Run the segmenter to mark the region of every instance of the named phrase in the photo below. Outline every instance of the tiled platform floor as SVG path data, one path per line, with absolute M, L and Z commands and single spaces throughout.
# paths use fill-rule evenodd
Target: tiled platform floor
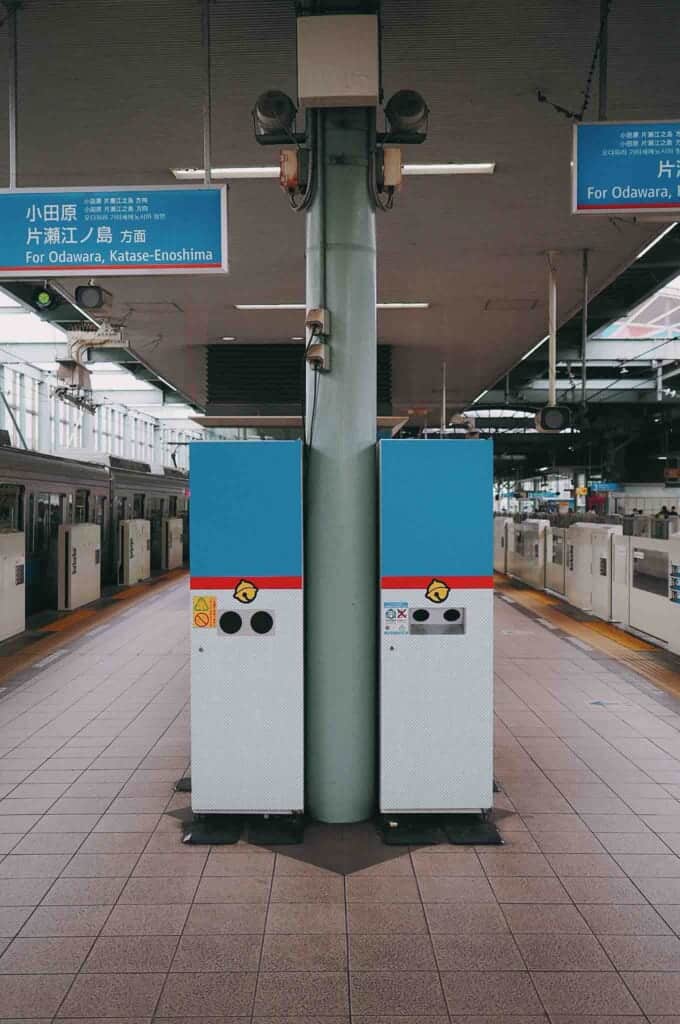
M 240 1021 L 341 1024 L 407 1024 L 539 1024 L 680 1023 L 680 705 L 614 665 L 555 635 L 501 600 L 497 600 L 497 743 L 498 813 L 506 844 L 503 848 L 432 848 L 413 851 L 344 877 L 291 856 L 246 846 L 200 849 L 181 846 L 176 812 L 188 799 L 173 794 L 173 783 L 188 767 L 187 591 L 185 582 L 167 588 L 84 638 L 47 664 L 26 672 L 0 696 L 0 960 L 0 1020 L 69 1021 Z

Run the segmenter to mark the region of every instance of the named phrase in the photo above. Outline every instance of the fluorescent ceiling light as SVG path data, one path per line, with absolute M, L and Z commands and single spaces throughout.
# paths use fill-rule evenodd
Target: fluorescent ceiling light
M 394 302 L 378 302 L 376 305 L 378 309 L 425 309 L 429 308 L 430 304 L 429 302 L 411 301 L 396 301 Z
M 485 389 L 473 400 L 472 404 L 473 406 L 479 401 L 488 393 L 489 389 Z
M 644 256 L 660 242 L 671 230 L 677 226 L 677 222 L 672 222 L 642 250 L 637 254 L 636 259 L 640 259 Z
M 476 174 L 493 174 L 496 166 L 494 162 L 478 162 L 476 163 L 440 163 L 418 164 L 404 164 L 402 168 L 404 175 L 453 175 Z
M 259 311 L 292 310 L 306 310 L 305 303 L 261 303 L 259 304 L 235 304 L 234 309 L 241 311 Z
M 235 341 L 235 337 L 229 336 L 222 336 L 220 340 L 224 342 L 228 342 Z
M 525 360 L 537 351 L 548 339 L 550 335 L 546 335 L 532 348 L 521 358 L 520 362 Z
M 243 167 L 234 167 L 212 168 L 211 173 L 211 178 L 225 180 L 278 178 L 280 173 L 280 166 L 245 166 Z M 182 169 L 172 169 L 172 174 L 179 180 L 204 180 L 206 174 L 202 168 L 184 168 Z
M 496 166 L 494 162 L 457 163 L 451 162 L 438 163 L 404 164 L 402 170 L 404 175 L 413 176 L 436 176 L 482 174 L 494 174 Z M 218 180 L 272 179 L 280 177 L 280 169 L 277 164 L 267 166 L 219 167 L 211 168 L 211 179 Z M 203 181 L 206 175 L 203 168 L 175 168 L 170 170 L 177 180 L 188 180 Z
M 235 304 L 234 309 L 241 311 L 265 311 L 288 310 L 305 310 L 307 306 L 303 303 L 260 303 L 258 304 Z M 393 302 L 381 302 L 377 303 L 377 309 L 426 309 L 430 307 L 430 302 L 412 301 L 397 301 Z
M 164 384 L 172 390 L 174 391 L 178 390 L 169 382 L 159 374 L 155 372 L 155 377 Z

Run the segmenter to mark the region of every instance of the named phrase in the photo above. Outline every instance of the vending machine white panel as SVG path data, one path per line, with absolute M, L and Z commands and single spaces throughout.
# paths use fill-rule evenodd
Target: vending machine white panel
M 174 517 L 170 518 L 164 517 L 161 522 L 162 564 L 162 569 L 169 570 L 181 567 L 183 563 L 183 519 Z
M 495 571 L 505 574 L 508 572 L 507 558 L 508 524 L 512 522 L 512 517 L 496 516 L 493 521 L 494 531 L 494 562 L 493 566 Z
M 193 442 L 190 455 L 191 504 L 191 744 L 192 808 L 195 813 L 289 813 L 304 809 L 303 721 L 302 448 L 298 441 Z
M 565 596 L 570 603 L 581 610 L 590 611 L 592 607 L 592 559 L 591 524 L 585 523 L 576 523 L 567 528 L 566 536 Z
M 606 621 L 610 621 L 613 616 L 613 542 L 614 536 L 622 534 L 622 526 L 610 524 L 595 524 L 591 532 L 591 578 L 592 614 Z
M 547 526 L 545 534 L 545 588 L 558 594 L 565 595 L 565 564 L 566 558 L 565 527 Z
M 523 547 L 524 554 L 522 563 L 518 573 L 519 577 L 525 582 L 534 588 L 543 589 L 545 582 L 545 531 L 548 524 L 547 520 L 541 519 L 527 520 L 521 524 L 524 536 Z
M 630 571 L 630 626 L 634 629 L 666 642 L 670 641 L 671 633 L 678 628 L 675 606 L 670 599 L 671 551 L 672 540 L 633 536 L 630 540 L 631 548 Z
M 492 806 L 493 601 L 492 446 L 488 441 L 446 441 L 392 440 L 380 442 L 380 810 L 385 813 L 478 811 Z
M 59 525 L 58 551 L 58 610 L 72 610 L 99 599 L 101 595 L 101 528 L 98 524 L 88 523 Z
M 1 531 L 0 536 L 0 642 L 25 630 L 25 533 L 16 531 Z
M 151 560 L 150 521 L 145 519 L 131 519 L 120 522 L 120 550 L 121 582 L 127 585 L 134 584 L 148 578 L 151 573 Z
M 612 620 L 625 626 L 630 625 L 630 570 L 631 536 L 615 535 L 612 538 Z

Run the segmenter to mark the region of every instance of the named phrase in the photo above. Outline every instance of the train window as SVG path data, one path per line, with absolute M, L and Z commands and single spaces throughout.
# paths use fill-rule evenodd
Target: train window
M 0 529 L 23 530 L 23 510 L 24 488 L 18 485 L 10 484 L 0 484 Z
M 82 489 L 77 489 L 75 493 L 75 516 L 74 521 L 77 523 L 85 523 L 89 521 L 89 491 Z
M 118 521 L 126 520 L 127 516 L 127 498 L 123 496 L 124 497 L 118 497 L 117 502 L 117 517 Z
M 137 493 L 133 495 L 133 518 L 139 519 L 144 518 L 145 495 L 143 494 Z
M 177 497 L 172 495 L 169 499 L 169 516 L 174 518 L 177 514 Z

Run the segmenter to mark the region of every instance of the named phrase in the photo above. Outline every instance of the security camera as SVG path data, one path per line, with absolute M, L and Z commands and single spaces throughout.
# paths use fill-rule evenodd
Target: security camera
M 263 145 L 281 145 L 290 141 L 294 133 L 294 127 L 297 109 L 291 98 L 280 90 L 268 90 L 259 96 L 252 111 L 253 121 L 256 141 Z
M 397 143 L 420 143 L 424 141 L 427 135 L 429 112 L 426 102 L 420 94 L 413 90 L 399 90 L 388 102 L 385 108 L 385 113 L 389 126 L 389 141 Z

